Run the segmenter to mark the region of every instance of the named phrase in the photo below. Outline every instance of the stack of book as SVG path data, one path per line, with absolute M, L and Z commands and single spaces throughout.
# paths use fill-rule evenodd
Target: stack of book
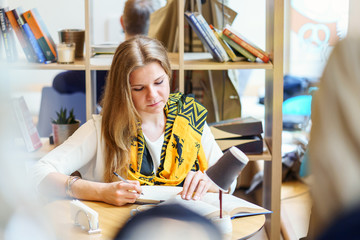
M 91 48 L 93 55 L 108 54 L 114 54 L 116 50 L 119 45 L 118 43 L 102 43 L 104 44 L 100 44 L 92 45 Z
M 253 43 L 247 39 L 230 26 L 225 27 L 222 32 L 217 30 L 213 26 L 208 24 L 202 15 L 196 12 L 192 12 L 186 11 L 185 16 L 189 24 L 201 41 L 207 50 L 212 56 L 215 61 L 222 62 L 232 61 L 236 62 L 241 61 L 247 61 L 254 62 L 259 60 L 265 63 L 269 62 L 269 58 L 268 54 L 258 47 Z
M 16 61 L 18 57 L 14 34 L 16 36 L 21 46 L 27 60 L 31 62 L 43 63 L 56 62 L 57 56 L 55 44 L 44 23 L 39 13 L 36 8 L 23 12 L 21 8 L 18 8 L 10 10 L 7 8 L 0 8 L 0 16 L 1 36 L 7 60 L 10 62 Z
M 231 147 L 235 146 L 247 154 L 263 154 L 263 141 L 262 137 L 263 129 L 261 121 L 252 117 L 246 117 L 244 118 L 239 118 L 231 119 L 213 123 L 209 123 L 209 126 L 214 136 L 217 143 L 223 152 Z

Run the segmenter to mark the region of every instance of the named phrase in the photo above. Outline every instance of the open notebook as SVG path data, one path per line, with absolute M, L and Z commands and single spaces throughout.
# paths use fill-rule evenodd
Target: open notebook
M 137 201 L 138 204 L 151 203 L 159 204 L 173 203 L 177 203 L 181 204 L 198 213 L 201 215 L 208 217 L 218 216 L 220 212 L 219 199 L 219 193 L 206 193 L 204 197 L 200 200 L 196 201 L 192 200 L 183 200 L 179 194 L 182 190 L 182 187 L 162 186 L 142 186 L 143 194 Z M 223 211 L 231 216 L 232 218 L 271 213 L 272 212 L 255 204 L 229 194 L 223 194 Z

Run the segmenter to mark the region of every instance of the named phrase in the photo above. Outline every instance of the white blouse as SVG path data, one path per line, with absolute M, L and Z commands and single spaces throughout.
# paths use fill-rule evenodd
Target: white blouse
M 32 171 L 36 186 L 51 172 L 58 172 L 64 174 L 69 175 L 75 171 L 79 171 L 84 179 L 92 181 L 103 182 L 104 162 L 104 157 L 103 153 L 104 147 L 101 135 L 101 125 L 102 115 L 92 115 L 93 118 L 85 123 L 70 137 L 64 143 L 57 147 L 42 158 L 34 165 Z M 213 165 L 223 154 L 216 142 L 207 124 L 205 123 L 201 141 L 209 167 Z M 156 141 L 152 142 L 145 136 L 146 143 L 154 163 L 154 170 L 158 168 L 160 161 L 161 148 L 164 140 L 164 135 L 161 135 Z M 230 193 L 234 192 L 236 185 L 236 178 L 230 189 Z

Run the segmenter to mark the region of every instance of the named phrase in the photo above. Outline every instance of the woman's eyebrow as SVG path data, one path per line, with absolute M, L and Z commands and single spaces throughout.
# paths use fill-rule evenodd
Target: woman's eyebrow
M 156 81 L 164 77 L 166 75 L 164 74 L 160 76 L 153 81 Z
M 130 82 L 130 85 L 131 87 L 136 86 L 142 86 L 145 84 L 140 83 L 136 83 L 132 84 Z M 154 82 L 161 79 L 162 78 L 167 74 L 164 74 L 162 75 L 157 78 L 153 80 Z

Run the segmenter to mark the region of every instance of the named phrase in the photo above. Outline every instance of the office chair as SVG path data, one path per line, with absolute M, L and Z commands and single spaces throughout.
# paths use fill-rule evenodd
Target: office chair
M 56 119 L 56 114 L 60 109 L 61 107 L 66 108 L 70 111 L 73 107 L 76 119 L 80 120 L 82 124 L 86 122 L 86 103 L 85 94 L 80 92 L 69 94 L 61 94 L 56 91 L 53 87 L 43 87 L 42 91 L 40 109 L 37 127 L 40 137 L 49 137 L 52 132 L 52 124 L 51 126 L 52 119 Z

